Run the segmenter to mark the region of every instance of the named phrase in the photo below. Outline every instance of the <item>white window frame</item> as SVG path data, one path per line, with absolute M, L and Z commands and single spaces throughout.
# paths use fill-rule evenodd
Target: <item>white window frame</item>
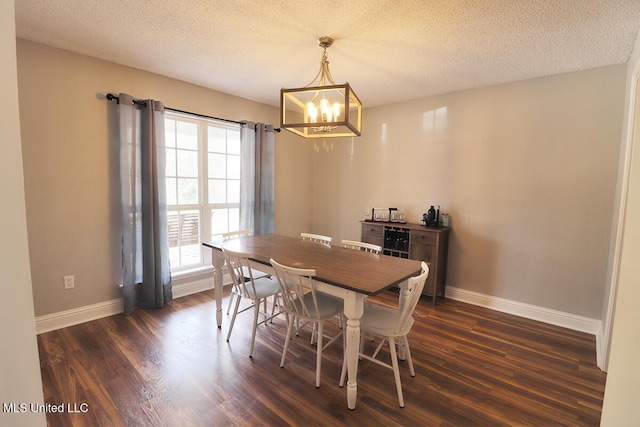
M 222 233 L 239 230 L 240 203 L 209 203 L 209 169 L 208 160 L 209 156 L 208 137 L 209 127 L 224 129 L 228 131 L 237 131 L 240 139 L 240 125 L 183 113 L 165 111 L 165 120 L 197 124 L 198 128 L 197 135 L 198 141 L 197 145 L 198 161 L 198 204 L 183 204 L 167 205 L 167 212 L 168 216 L 177 211 L 197 211 L 199 215 L 198 246 L 198 262 L 184 265 L 171 265 L 171 273 L 186 273 L 210 266 L 209 254 L 203 249 L 202 242 L 221 238 Z M 229 224 L 228 220 L 226 230 L 220 230 L 216 235 L 212 235 L 212 213 L 213 209 L 238 209 L 238 224 Z M 169 192 L 169 186 L 167 182 L 167 192 Z M 167 144 L 167 149 L 173 148 Z M 177 245 L 180 247 L 180 238 Z M 176 167 L 176 178 L 178 172 Z

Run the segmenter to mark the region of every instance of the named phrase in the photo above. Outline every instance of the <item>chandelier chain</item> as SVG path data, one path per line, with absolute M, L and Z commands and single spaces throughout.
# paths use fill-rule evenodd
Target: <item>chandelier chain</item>
M 335 84 L 329 69 L 329 64 L 327 51 L 327 47 L 324 47 L 320 65 L 320 68 L 318 72 L 311 82 L 303 87 L 310 87 L 314 85 L 314 83 L 318 82 L 317 86 L 323 86 L 327 85 L 327 81 L 333 85 Z

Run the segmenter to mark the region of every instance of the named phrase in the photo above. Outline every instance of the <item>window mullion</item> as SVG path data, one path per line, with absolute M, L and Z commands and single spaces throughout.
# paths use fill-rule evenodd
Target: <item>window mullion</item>
M 211 234 L 211 216 L 209 206 L 209 200 L 208 159 L 208 126 L 206 122 L 201 124 L 201 133 L 200 131 L 201 139 L 200 143 L 201 163 L 200 161 L 201 169 L 200 173 L 202 194 L 200 212 L 201 210 L 202 238 L 204 242 L 210 240 Z

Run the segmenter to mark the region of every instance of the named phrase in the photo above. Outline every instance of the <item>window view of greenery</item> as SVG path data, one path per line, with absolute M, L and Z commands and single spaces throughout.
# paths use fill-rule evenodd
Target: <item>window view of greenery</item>
M 202 242 L 219 238 L 224 232 L 239 230 L 240 182 L 240 130 L 238 125 L 229 125 L 195 117 L 165 113 L 166 164 L 166 183 L 168 218 L 168 230 L 171 270 L 175 272 L 209 264 L 209 259 L 203 259 Z

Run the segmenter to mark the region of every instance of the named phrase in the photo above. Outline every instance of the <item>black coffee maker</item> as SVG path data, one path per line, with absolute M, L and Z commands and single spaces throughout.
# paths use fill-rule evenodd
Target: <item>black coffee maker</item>
M 431 205 L 427 212 L 428 213 L 423 213 L 423 217 L 422 221 L 424 222 L 426 226 L 433 227 L 438 227 L 439 225 L 439 216 L 440 208 L 439 204 L 437 211 L 434 206 L 435 205 Z

